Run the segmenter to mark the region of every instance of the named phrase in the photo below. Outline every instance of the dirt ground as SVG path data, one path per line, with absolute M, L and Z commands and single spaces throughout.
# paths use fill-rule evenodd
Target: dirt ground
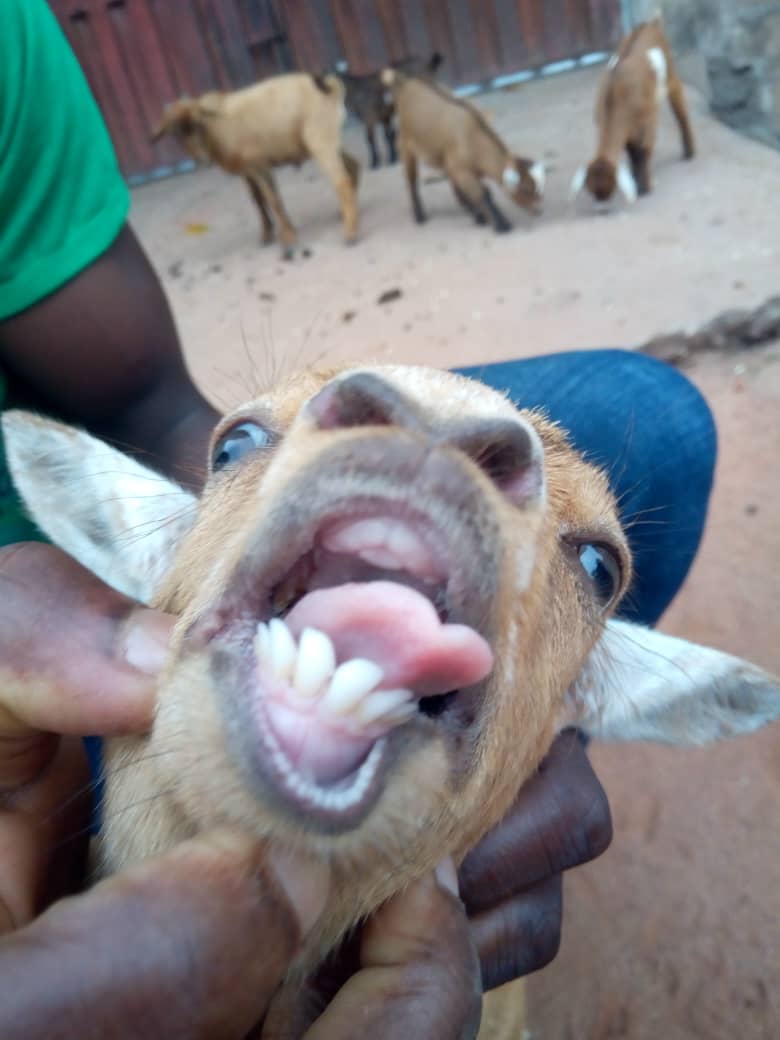
M 631 346 L 665 330 L 695 327 L 729 307 L 757 305 L 779 289 L 780 269 L 780 155 L 739 137 L 705 116 L 698 98 L 691 98 L 700 151 L 694 164 L 681 163 L 674 123 L 664 116 L 653 197 L 604 217 L 573 211 L 567 200 L 569 180 L 592 147 L 591 109 L 597 71 L 589 69 L 477 100 L 516 150 L 550 163 L 546 213 L 534 222 L 515 212 L 516 231 L 501 237 L 470 225 L 441 182 L 422 186 L 431 221 L 421 229 L 413 225 L 399 168 L 366 171 L 361 189 L 362 235 L 357 246 L 343 247 L 333 194 L 313 167 L 281 173 L 281 189 L 309 255 L 283 264 L 275 247 L 258 248 L 256 217 L 241 185 L 212 170 L 137 189 L 132 219 L 166 285 L 195 377 L 218 405 L 234 403 L 279 372 L 322 359 L 376 359 L 450 366 L 580 347 Z M 567 882 L 564 940 L 559 958 L 531 981 L 531 1023 L 536 1040 L 678 1039 L 763 1040 L 780 1036 L 780 726 L 717 748 L 687 752 L 637 745 L 594 748 L 593 759 L 610 796 L 616 826 L 613 848 L 597 863 L 574 873 Z M 721 451 L 706 539 L 688 582 L 663 622 L 663 629 L 740 654 L 780 673 L 780 478 L 780 345 L 697 360 L 689 373 L 710 401 L 718 423 Z M 364 159 L 362 138 L 351 129 L 349 148 Z M 380 305 L 379 296 L 400 289 L 396 300 Z

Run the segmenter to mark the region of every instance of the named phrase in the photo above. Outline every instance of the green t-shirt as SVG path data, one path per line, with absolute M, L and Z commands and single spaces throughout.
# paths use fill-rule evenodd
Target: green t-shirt
M 126 221 L 130 194 L 121 176 L 107 130 L 78 62 L 45 0 L 0 0 L 0 322 L 42 300 L 90 265 L 111 245 Z M 0 445 L 0 544 L 35 536 L 36 529 L 24 518 L 12 489 Z M 0 370 L 0 409 L 6 403 L 6 385 Z

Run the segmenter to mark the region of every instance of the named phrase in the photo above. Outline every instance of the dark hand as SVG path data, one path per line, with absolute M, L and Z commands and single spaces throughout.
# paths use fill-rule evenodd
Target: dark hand
M 606 850 L 613 835 L 608 801 L 577 733 L 569 730 L 558 737 L 538 773 L 523 788 L 505 820 L 470 853 L 460 868 L 460 891 L 471 921 L 472 934 L 481 959 L 483 986 L 487 990 L 546 966 L 555 956 L 560 945 L 562 902 L 562 872 L 594 859 Z

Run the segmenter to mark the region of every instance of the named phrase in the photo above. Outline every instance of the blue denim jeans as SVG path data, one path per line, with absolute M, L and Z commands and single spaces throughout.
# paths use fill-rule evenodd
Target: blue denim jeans
M 569 432 L 572 442 L 589 460 L 605 468 L 620 505 L 621 516 L 634 556 L 636 577 L 620 611 L 622 616 L 653 626 L 680 589 L 696 554 L 704 528 L 715 465 L 717 441 L 713 417 L 703 397 L 684 375 L 663 362 L 624 349 L 569 352 L 457 370 L 506 393 L 521 408 L 540 408 Z

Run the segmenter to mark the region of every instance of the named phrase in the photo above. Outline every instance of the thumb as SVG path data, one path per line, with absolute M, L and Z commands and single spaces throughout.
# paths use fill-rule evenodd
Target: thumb
M 425 1040 L 449 1040 L 476 1037 L 479 1028 L 482 991 L 479 962 L 472 940 L 464 907 L 457 895 L 457 879 L 453 863 L 448 859 L 429 875 L 389 901 L 368 921 L 363 933 L 360 956 L 361 969 L 342 987 L 325 1013 L 306 1034 L 306 1040 L 343 1040 L 374 1035 L 386 1040 L 403 1040 L 420 1035 L 420 1022 L 425 1022 Z
M 168 642 L 175 619 L 156 611 L 145 609 L 100 581 L 85 568 L 53 546 L 37 543 L 26 543 L 0 548 L 0 734 L 24 736 L 30 729 L 72 734 L 110 734 L 144 731 L 151 724 L 156 694 L 156 677 L 167 656 Z

